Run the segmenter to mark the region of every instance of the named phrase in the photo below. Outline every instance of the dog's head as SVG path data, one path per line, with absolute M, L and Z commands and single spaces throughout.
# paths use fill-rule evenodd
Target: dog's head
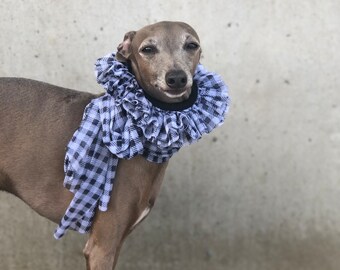
M 187 24 L 180 22 L 161 22 L 144 27 L 137 31 L 133 31 L 126 33 L 123 41 L 118 47 L 116 57 L 118 61 L 125 62 L 130 62 L 133 71 L 140 86 L 151 96 L 161 101 L 168 103 L 174 103 L 184 101 L 190 96 L 193 80 L 193 76 L 201 55 L 201 50 L 198 36 L 194 29 Z

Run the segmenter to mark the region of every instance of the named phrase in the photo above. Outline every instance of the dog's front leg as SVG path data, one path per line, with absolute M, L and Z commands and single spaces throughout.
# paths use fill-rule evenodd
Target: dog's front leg
M 110 270 L 115 268 L 119 252 L 125 238 L 133 229 L 147 214 L 152 207 L 159 190 L 164 174 L 167 163 L 159 164 L 151 163 L 140 157 L 136 157 L 130 160 L 120 160 L 108 209 L 105 213 L 98 210 L 90 233 L 89 239 L 84 249 L 84 253 L 88 270 Z

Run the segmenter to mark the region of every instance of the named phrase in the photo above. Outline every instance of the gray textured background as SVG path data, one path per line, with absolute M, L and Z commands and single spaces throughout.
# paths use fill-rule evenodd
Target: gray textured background
M 336 0 L 280 0 L 160 1 L 100 1 L 64 1 L 41 0 L 20 1 L 0 0 L 0 76 L 17 76 L 31 78 L 74 89 L 97 92 L 102 91 L 93 78 L 93 62 L 99 57 L 115 49 L 126 31 L 138 29 L 147 24 L 166 19 L 186 21 L 194 27 L 201 37 L 204 57 L 202 62 L 210 70 L 220 73 L 231 88 L 232 105 L 226 124 L 197 144 L 184 149 L 173 158 L 155 208 L 147 220 L 127 239 L 117 269 L 148 269 L 283 270 L 340 270 L 340 93 L 339 89 L 340 53 L 340 1 Z M 85 269 L 81 251 L 86 237 L 71 232 L 61 241 L 54 240 L 52 235 L 55 225 L 37 215 L 19 200 L 0 192 L 0 270 L 35 269 Z

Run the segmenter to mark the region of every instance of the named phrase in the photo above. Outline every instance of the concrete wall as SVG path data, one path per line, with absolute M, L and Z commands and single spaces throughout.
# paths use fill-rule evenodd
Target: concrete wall
M 160 20 L 183 20 L 194 26 L 201 37 L 204 53 L 203 64 L 209 69 L 219 72 L 231 87 L 232 107 L 225 125 L 197 144 L 182 150 L 172 161 L 155 208 L 147 220 L 127 239 L 117 269 L 141 269 L 290 270 L 338 270 L 340 266 L 340 102 L 340 34 L 340 1 L 334 0 L 280 0 L 158 1 L 152 0 L 144 1 L 47 1 L 19 1 L 1 0 L 0 8 L 0 76 L 18 76 L 36 79 L 66 87 L 96 92 L 102 91 L 93 77 L 93 64 L 95 59 L 116 48 L 126 32 Z M 85 269 L 81 250 L 86 238 L 72 232 L 59 242 L 52 237 L 55 225 L 40 217 L 14 197 L 0 193 L 0 270 L 29 269 Z

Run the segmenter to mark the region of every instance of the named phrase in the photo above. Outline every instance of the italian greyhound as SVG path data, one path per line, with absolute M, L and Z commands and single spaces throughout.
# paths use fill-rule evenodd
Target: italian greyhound
M 20 198 L 39 214 L 58 224 L 73 197 L 73 193 L 63 187 L 64 174 L 63 170 L 65 147 L 80 123 L 85 106 L 97 95 L 54 86 L 46 83 L 20 78 L 0 78 L 0 190 L 9 192 Z M 126 34 L 123 41 L 118 47 L 117 60 L 129 63 L 140 86 L 153 98 L 166 103 L 176 103 L 186 100 L 190 95 L 194 72 L 199 61 L 201 52 L 198 35 L 193 28 L 183 22 L 160 22 Z M 83 251 L 86 259 L 87 269 L 111 270 L 115 268 L 120 249 L 126 236 L 145 218 L 153 206 L 161 185 L 168 162 L 159 164 L 150 162 L 140 156 L 127 160 L 119 160 L 113 189 L 107 212 L 97 211 L 89 234 L 89 238 Z

